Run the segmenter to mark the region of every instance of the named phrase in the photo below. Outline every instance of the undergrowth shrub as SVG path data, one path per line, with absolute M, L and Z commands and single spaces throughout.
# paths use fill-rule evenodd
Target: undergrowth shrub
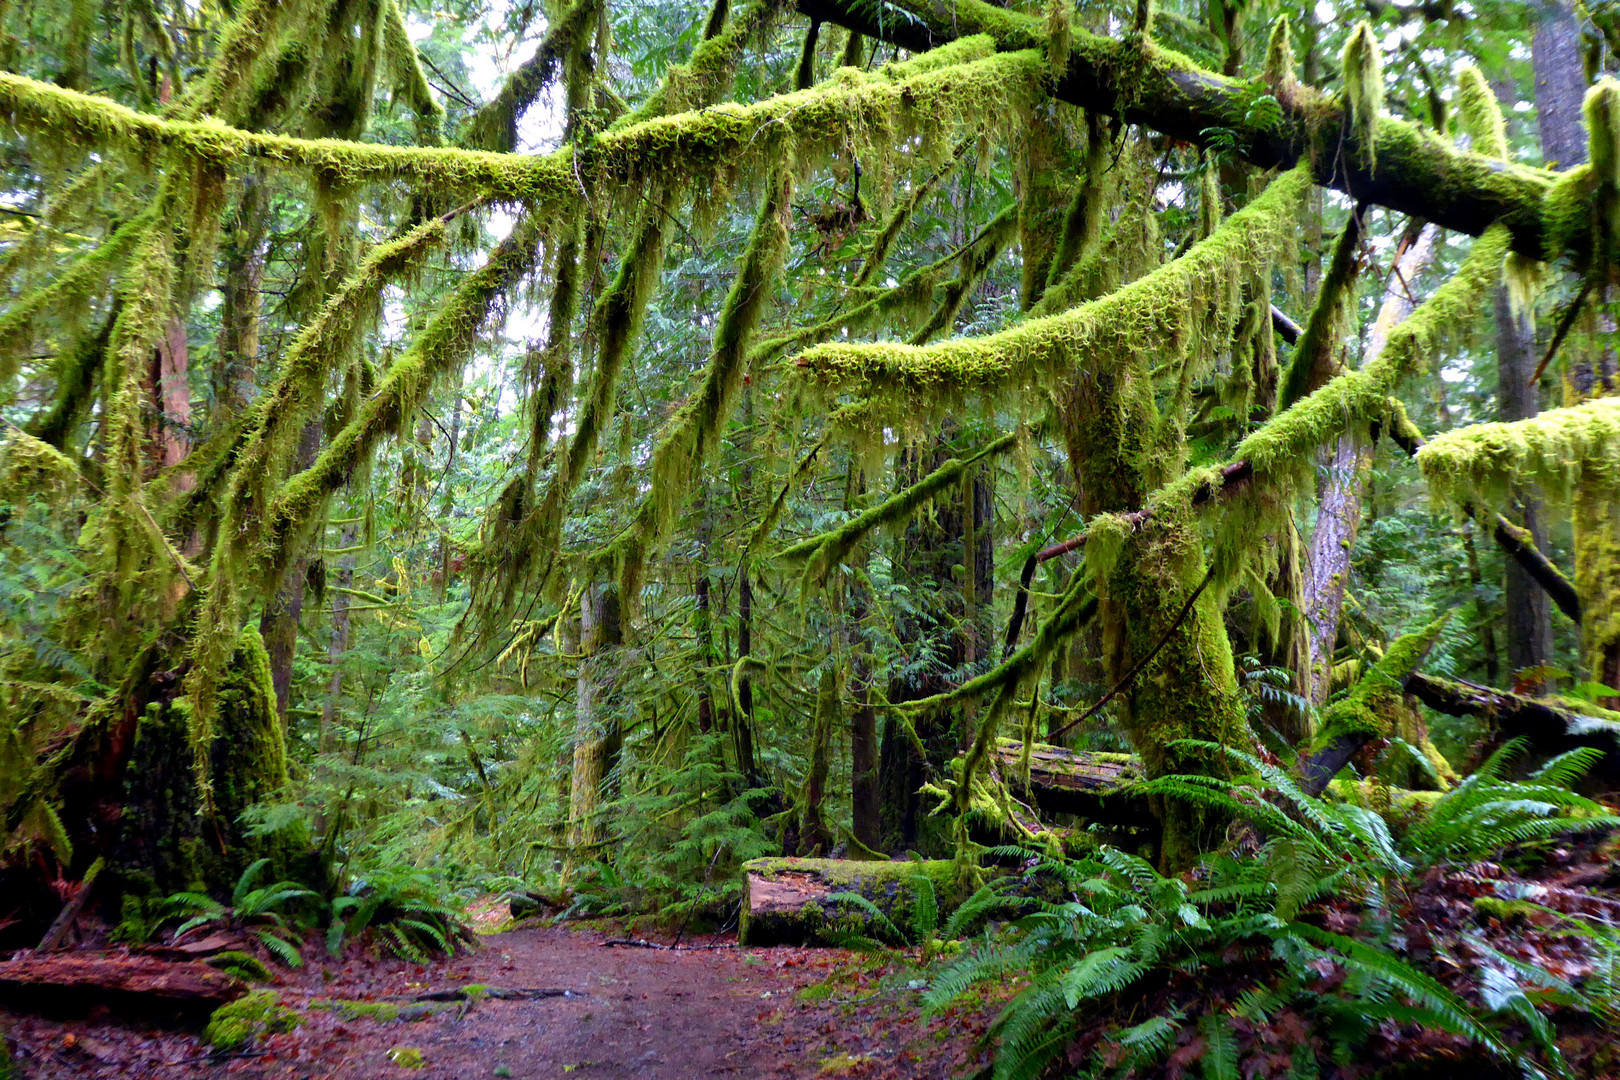
M 403 868 L 381 868 L 356 877 L 344 895 L 333 900 L 326 944 L 331 955 L 340 955 L 346 942 L 368 938 L 402 959 L 425 963 L 435 953 L 452 956 L 461 944 L 471 940 L 471 932 L 458 899 L 438 875 L 426 870 Z
M 1510 744 L 1403 830 L 1394 830 L 1370 807 L 1307 796 L 1285 772 L 1247 754 L 1201 746 L 1231 755 L 1250 775 L 1235 782 L 1197 776 L 1165 777 L 1146 786 L 1155 794 L 1192 800 L 1250 823 L 1232 849 L 1207 857 L 1189 880 L 1164 876 L 1142 858 L 1102 845 L 1080 858 L 1024 853 L 1064 884 L 1065 900 L 1039 903 L 998 938 L 940 972 L 925 999 L 929 1009 L 940 1010 L 975 985 L 1025 971 L 1029 983 L 993 1023 L 995 1080 L 1056 1074 L 1094 1078 L 1178 1075 L 1197 1062 L 1208 1077 L 1302 1077 L 1350 1075 L 1339 1068 L 1353 1062 L 1363 1070 L 1406 1059 L 1479 1053 L 1524 1076 L 1575 1076 L 1557 1043 L 1556 1017 L 1602 1025 L 1615 1015 L 1617 951 L 1614 930 L 1591 918 L 1532 905 L 1552 917 L 1549 939 L 1576 942 L 1584 954 L 1580 978 L 1527 952 L 1512 956 L 1486 938 L 1467 899 L 1485 890 L 1513 896 L 1530 891 L 1484 860 L 1515 844 L 1578 831 L 1615 830 L 1620 819 L 1569 789 L 1599 756 L 1587 748 L 1556 757 L 1521 782 L 1505 778 L 1519 746 Z

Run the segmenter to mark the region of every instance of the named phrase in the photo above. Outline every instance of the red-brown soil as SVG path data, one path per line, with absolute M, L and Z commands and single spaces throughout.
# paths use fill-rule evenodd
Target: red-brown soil
M 917 1003 L 921 975 L 892 953 L 874 957 L 838 950 L 789 948 L 672 950 L 604 945 L 602 934 L 547 927 L 487 936 L 476 951 L 427 967 L 355 953 L 341 962 L 329 961 L 312 945 L 305 968 L 282 974 L 276 988 L 305 1021 L 295 1032 L 268 1036 L 237 1056 L 211 1057 L 195 1029 L 110 1013 L 104 1005 L 77 1017 L 50 1017 L 0 1010 L 21 1075 L 30 1078 L 140 1078 L 144 1080 L 214 1080 L 227 1077 L 350 1080 L 483 1077 L 676 1080 L 710 1077 L 796 1077 L 944 1078 L 969 1074 L 984 1062 L 971 1046 L 989 1018 L 989 1010 L 922 1019 Z M 478 984 L 501 988 L 567 990 L 569 996 L 443 1005 L 440 1012 L 415 1020 L 345 1019 L 319 1001 L 409 1001 L 419 994 Z M 396 1065 L 389 1052 L 401 1048 L 420 1052 L 421 1067 Z

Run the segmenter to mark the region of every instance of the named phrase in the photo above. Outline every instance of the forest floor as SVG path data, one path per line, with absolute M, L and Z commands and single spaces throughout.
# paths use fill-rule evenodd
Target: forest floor
M 971 1072 L 982 1060 L 972 1044 L 995 1013 L 991 1002 L 925 1019 L 917 1000 L 928 975 L 903 954 L 793 948 L 740 949 L 725 939 L 697 938 L 696 948 L 671 949 L 616 945 L 602 932 L 546 925 L 481 936 L 475 950 L 426 966 L 353 952 L 341 961 L 331 960 L 312 942 L 302 969 L 279 972 L 275 988 L 302 1021 L 295 1031 L 263 1037 L 239 1055 L 210 1055 L 197 1030 L 113 1015 L 102 1006 L 69 1018 L 0 1009 L 0 1027 L 9 1032 L 21 1077 L 56 1078 L 371 1080 L 390 1078 L 634 1078 L 638 1080 L 693 1080 L 706 1077 L 773 1077 L 947 1078 Z M 418 996 L 465 986 L 566 993 L 530 999 L 418 1003 Z

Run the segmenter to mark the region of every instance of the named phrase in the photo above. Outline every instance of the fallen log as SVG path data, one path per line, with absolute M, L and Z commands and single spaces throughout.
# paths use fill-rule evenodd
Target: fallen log
M 739 944 L 748 947 L 776 945 L 839 945 L 857 937 L 899 944 L 914 938 L 919 901 L 927 902 L 918 887 L 918 878 L 926 878 L 933 895 L 937 921 L 940 925 L 971 891 L 957 881 L 957 866 L 951 861 L 862 861 L 798 858 L 767 858 L 748 861 L 742 866 L 747 888 L 739 925 Z M 868 903 L 882 913 L 881 919 L 871 914 Z
M 1016 797 L 1030 802 L 1046 814 L 1072 814 L 1097 823 L 1117 825 L 1151 825 L 1154 820 L 1143 799 L 1130 793 L 1131 786 L 1144 778 L 1138 758 L 1133 754 L 1076 751 L 1041 743 L 1031 744 L 1029 773 L 1026 783 L 1022 767 L 1022 742 L 1002 738 L 992 753 L 994 767 Z
M 0 996 L 10 1004 L 50 1009 L 65 1007 L 80 1009 L 98 1002 L 145 1012 L 166 1010 L 204 1014 L 246 993 L 247 985 L 232 976 L 198 961 L 174 962 L 142 955 L 93 955 L 70 953 L 41 956 L 27 956 L 0 963 Z

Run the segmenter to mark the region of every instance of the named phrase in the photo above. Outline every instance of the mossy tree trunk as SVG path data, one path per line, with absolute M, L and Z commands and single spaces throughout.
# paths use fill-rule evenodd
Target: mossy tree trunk
M 271 681 L 270 659 L 256 626 L 250 623 L 240 634 L 232 662 L 221 685 L 215 737 L 209 749 L 211 796 L 206 806 L 196 778 L 188 724 L 190 701 L 177 694 L 181 680 L 176 672 L 154 669 L 146 680 L 148 692 L 136 701 L 141 709 L 122 776 L 122 799 L 110 861 L 123 893 L 139 903 L 191 888 L 227 894 L 242 872 L 258 857 L 272 859 L 269 880 L 291 879 L 321 886 L 324 877 L 302 825 L 263 836 L 251 836 L 242 812 L 281 793 L 288 780 L 285 737 Z

